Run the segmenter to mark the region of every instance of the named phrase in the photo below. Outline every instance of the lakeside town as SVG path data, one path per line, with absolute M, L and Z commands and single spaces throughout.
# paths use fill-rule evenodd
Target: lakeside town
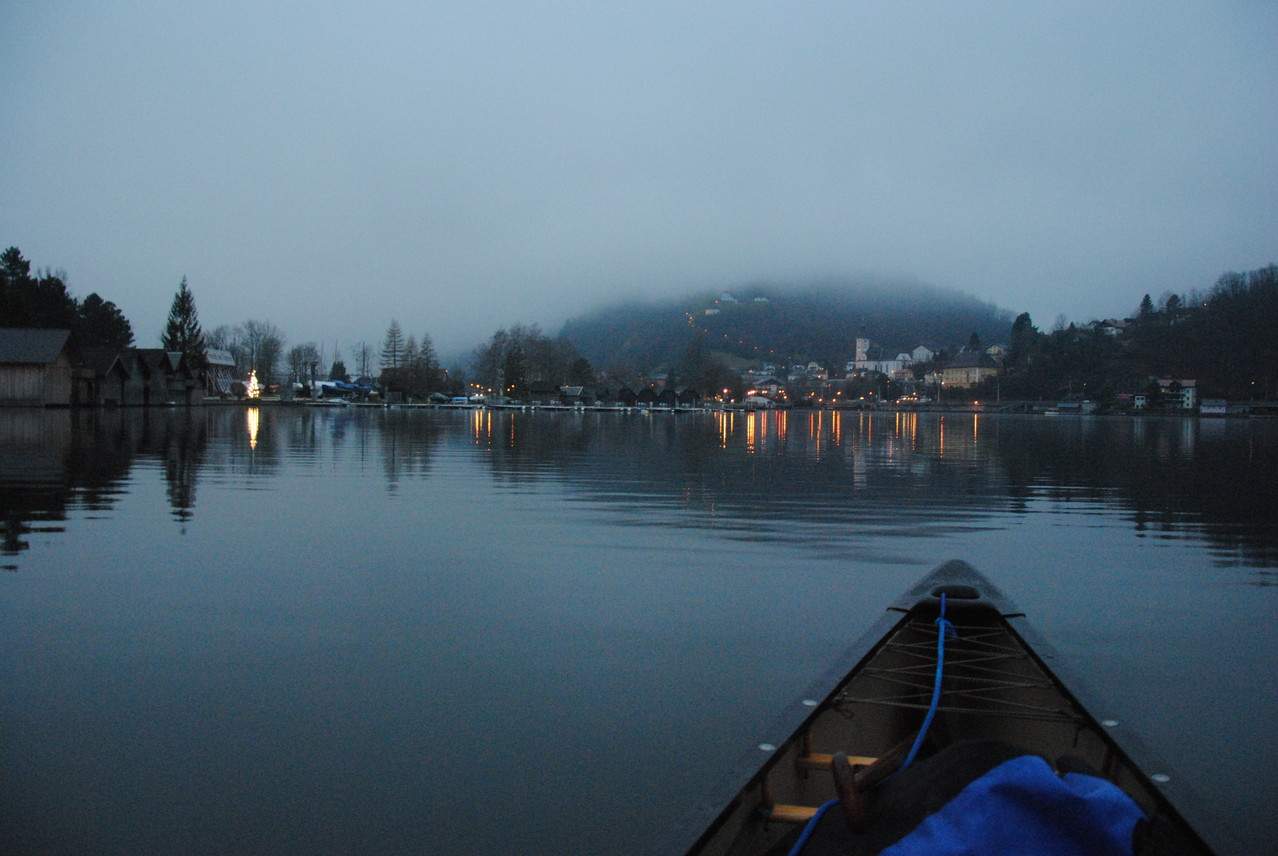
M 650 409 L 654 410 L 799 408 L 943 410 L 947 409 L 1055 414 L 1086 414 L 1112 412 L 1215 416 L 1278 416 L 1278 403 L 1200 397 L 1195 378 L 1151 378 L 1145 392 L 1120 393 L 1106 403 L 1087 398 L 1085 391 L 1058 401 L 974 397 L 973 392 L 997 383 L 1008 353 L 1004 344 L 960 351 L 950 360 L 941 360 L 925 345 L 886 359 L 869 357 L 870 339 L 857 339 L 857 356 L 836 373 L 814 362 L 786 367 L 767 364 L 742 372 L 737 393 L 729 388 L 701 393 L 693 389 L 669 386 L 665 376 L 646 377 L 637 389 L 620 380 L 604 378 L 589 384 L 556 384 L 536 379 L 502 393 L 477 383 L 465 394 L 452 395 L 437 391 L 415 399 L 367 377 L 350 377 L 338 367 L 323 379 L 277 383 L 267 374 L 261 383 L 254 368 L 246 379 L 237 376 L 235 356 L 223 349 L 207 349 L 203 369 L 183 352 L 151 347 L 79 351 L 67 329 L 0 329 L 0 404 L 14 406 L 112 407 L 127 406 L 197 406 L 214 403 L 432 407 L 443 408 Z M 894 386 L 904 391 L 893 399 L 878 391 Z M 1121 335 L 1121 326 L 1106 322 L 1115 332 L 1103 335 Z
M 70 295 L 61 275 L 34 275 L 16 247 L 8 249 L 0 267 L 0 405 L 55 407 L 198 406 L 215 402 L 314 405 L 527 408 L 754 409 L 803 408 L 945 410 L 1058 414 L 1114 413 L 1231 416 L 1278 416 L 1272 324 L 1277 319 L 1278 267 L 1222 275 L 1209 292 L 1143 298 L 1132 317 L 1068 324 L 1061 318 L 1050 332 L 1040 331 L 1025 312 L 1009 325 L 992 316 L 987 325 L 1008 339 L 987 344 L 973 331 L 960 348 L 922 341 L 903 349 L 865 335 L 840 335 L 853 349 L 833 364 L 810 358 L 759 359 L 710 345 L 727 324 L 744 331 L 759 320 L 743 307 L 770 303 L 765 296 L 744 300 L 724 291 L 696 316 L 690 311 L 678 353 L 663 354 L 659 364 L 640 370 L 617 361 L 597 369 L 566 336 L 548 337 L 535 326 L 499 330 L 473 352 L 467 365 L 444 369 L 427 335 L 406 335 L 394 319 L 376 351 L 363 342 L 351 350 L 352 371 L 335 346 L 330 360 L 312 341 L 285 349 L 285 337 L 271 324 L 255 321 L 203 330 L 187 280 L 182 279 L 157 348 L 135 348 L 131 325 L 115 305 L 94 293 L 81 300 Z M 1249 359 L 1224 364 L 1218 355 L 1226 345 Z

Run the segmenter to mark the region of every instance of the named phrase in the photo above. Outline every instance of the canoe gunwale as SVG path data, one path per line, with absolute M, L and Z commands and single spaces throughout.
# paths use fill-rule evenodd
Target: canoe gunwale
M 922 615 L 939 614 L 939 590 L 968 587 L 976 589 L 980 597 L 947 599 L 947 617 L 957 616 L 969 609 L 997 613 L 1001 622 L 1022 644 L 1027 655 L 1048 675 L 1058 691 L 1128 767 L 1149 781 L 1149 790 L 1163 812 L 1179 821 L 1189 835 L 1199 839 L 1203 851 L 1221 855 L 1247 852 L 1222 822 L 1208 809 L 1184 775 L 1155 783 L 1148 775 L 1168 769 L 1126 723 L 1098 720 L 1093 711 L 1103 711 L 1107 705 L 1040 635 L 1026 617 L 1007 596 L 968 564 L 954 559 L 939 566 L 902 595 L 797 698 L 791 701 L 760 734 L 755 746 L 737 759 L 714 790 L 705 794 L 653 852 L 670 854 L 697 853 L 731 817 L 745 793 L 762 782 L 785 754 L 782 750 L 829 709 L 840 690 L 888 643 L 896 631 Z
M 1158 795 L 1162 811 L 1179 819 L 1200 841 L 1204 850 L 1223 856 L 1250 852 L 1211 808 L 1203 800 L 1200 792 L 1192 786 L 1190 775 L 1182 771 L 1169 777 L 1167 781 L 1154 781 L 1151 776 L 1175 769 L 1159 756 L 1126 720 L 1115 720 L 1093 712 L 1107 709 L 1110 703 L 1091 688 L 1090 682 L 1082 676 L 1043 639 L 1023 614 L 1005 618 L 1009 627 L 1023 642 L 1027 651 L 1056 681 L 1061 692 L 1072 700 L 1108 739 L 1116 753 L 1132 768 L 1145 776 L 1152 791 Z

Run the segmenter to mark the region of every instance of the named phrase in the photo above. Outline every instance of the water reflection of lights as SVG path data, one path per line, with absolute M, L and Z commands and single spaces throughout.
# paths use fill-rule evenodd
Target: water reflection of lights
M 731 411 L 720 411 L 716 415 L 719 431 L 719 435 L 721 447 L 727 448 L 729 440 L 735 429 L 735 413 Z
M 486 408 L 473 410 L 472 419 L 472 427 L 474 438 L 477 442 L 491 441 L 492 435 L 492 411 Z
M 249 444 L 251 450 L 255 450 L 257 443 L 257 439 L 260 415 L 257 407 L 251 407 L 246 410 L 247 425 L 249 436 Z
M 902 436 L 908 436 L 909 440 L 909 449 L 915 452 L 918 448 L 918 413 L 903 414 L 898 412 L 898 424 L 900 428 Z
M 813 442 L 813 448 L 814 458 L 819 461 L 822 457 L 826 415 L 826 410 L 820 410 L 815 413 L 816 418 L 809 421 L 810 435 Z
M 771 449 L 779 453 L 786 445 L 788 429 L 788 409 L 768 409 L 745 412 L 742 416 L 745 431 L 744 444 L 747 452 L 752 454 Z M 837 444 L 840 439 L 840 428 L 839 415 L 835 413 L 827 416 L 820 411 L 815 411 L 808 422 L 809 434 L 815 441 L 818 457 L 824 440 L 831 434 Z M 720 417 L 720 439 L 725 447 L 735 428 L 735 414 L 730 411 Z M 831 427 L 827 430 L 824 423 L 827 418 L 831 421 Z

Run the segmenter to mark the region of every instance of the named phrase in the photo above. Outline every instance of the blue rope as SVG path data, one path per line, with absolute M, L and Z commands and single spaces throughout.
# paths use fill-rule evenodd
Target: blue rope
M 942 591 L 940 605 L 940 614 L 934 622 L 938 626 L 937 659 L 933 692 L 929 708 L 919 732 L 908 754 L 896 774 L 906 769 L 914 760 L 925 738 L 939 705 L 942 686 L 945 640 L 947 636 L 957 637 L 957 632 L 951 623 L 945 618 L 946 604 L 946 594 Z
M 826 802 L 821 805 L 805 827 L 800 836 L 790 851 L 788 856 L 799 856 L 823 814 L 830 808 L 838 803 L 837 799 Z
M 957 632 L 952 624 L 945 618 L 946 606 L 946 595 L 942 592 L 940 603 L 940 613 L 934 623 L 938 626 L 937 661 L 932 699 L 923 724 L 906 758 L 893 776 L 897 775 L 913 762 L 924 740 L 939 705 L 943 674 L 945 640 L 947 636 L 957 637 Z M 835 799 L 821 805 L 806 826 L 790 851 L 788 856 L 798 856 L 813 833 L 818 822 L 824 813 L 839 801 Z

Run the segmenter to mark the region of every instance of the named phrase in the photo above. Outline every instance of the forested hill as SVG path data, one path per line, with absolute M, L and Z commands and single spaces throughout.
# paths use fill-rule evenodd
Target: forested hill
M 837 367 L 855 355 L 855 339 L 868 338 L 892 355 L 925 344 L 933 348 L 957 349 L 967 343 L 973 331 L 987 344 L 1006 341 L 1011 329 L 1012 313 L 957 291 L 919 283 L 872 285 L 849 283 L 826 283 L 801 287 L 751 286 L 657 302 L 616 305 L 569 320 L 561 332 L 597 367 L 623 365 L 646 372 L 677 362 L 699 332 L 711 349 L 742 359 L 785 364 L 812 361 Z

